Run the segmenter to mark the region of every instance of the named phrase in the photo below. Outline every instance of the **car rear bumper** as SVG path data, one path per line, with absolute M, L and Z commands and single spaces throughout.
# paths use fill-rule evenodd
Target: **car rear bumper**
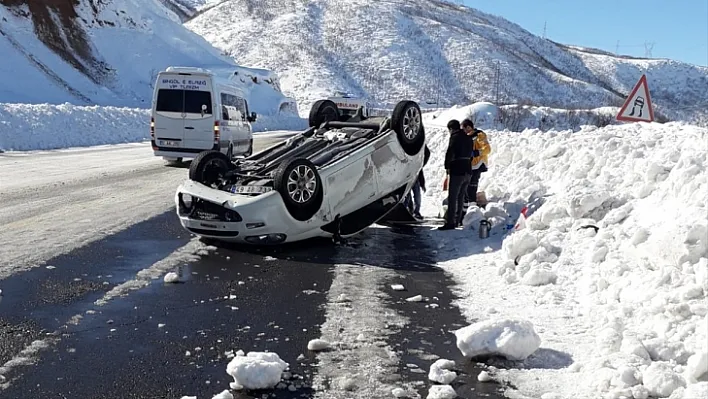
M 313 219 L 307 222 L 300 222 L 291 217 L 278 192 L 273 191 L 253 197 L 229 193 L 207 187 L 189 180 L 178 187 L 174 198 L 181 225 L 187 230 L 201 237 L 217 239 L 222 241 L 258 245 L 274 245 L 327 235 Z M 183 198 L 186 194 L 192 197 L 192 207 L 186 207 Z M 198 202 L 194 199 L 199 199 L 206 202 Z

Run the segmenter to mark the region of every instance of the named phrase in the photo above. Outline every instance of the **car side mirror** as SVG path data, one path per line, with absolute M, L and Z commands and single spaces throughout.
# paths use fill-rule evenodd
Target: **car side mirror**
M 254 112 L 252 112 L 250 116 L 250 117 L 247 118 L 249 122 L 255 122 L 257 119 L 257 114 Z

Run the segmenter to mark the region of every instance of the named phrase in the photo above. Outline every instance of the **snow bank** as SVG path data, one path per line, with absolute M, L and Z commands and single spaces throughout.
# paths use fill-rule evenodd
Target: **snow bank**
M 702 391 L 708 378 L 708 304 L 708 219 L 707 129 L 678 123 L 656 124 L 638 123 L 597 128 L 584 126 L 579 132 L 529 130 L 519 133 L 488 131 L 493 150 L 488 173 L 483 174 L 480 185 L 490 202 L 485 211 L 471 210 L 491 218 L 493 228 L 489 239 L 479 240 L 476 231 L 436 232 L 439 265 L 454 275 L 459 284 L 460 306 L 468 320 L 486 320 L 491 313 L 497 320 L 524 318 L 530 321 L 544 344 L 523 362 L 529 367 L 495 370 L 495 378 L 512 381 L 522 395 L 572 398 L 670 397 Z M 432 157 L 425 169 L 428 188 L 423 201 L 423 214 L 435 215 L 442 200 L 443 161 L 447 131 L 429 127 Z M 515 221 L 524 205 L 530 205 L 526 227 L 513 233 L 505 230 L 507 217 Z
M 78 106 L 66 103 L 61 105 L 39 104 L 0 104 L 0 151 L 21 151 L 42 150 L 138 142 L 150 140 L 149 129 L 150 109 L 91 106 Z M 307 120 L 287 114 L 268 116 L 259 115 L 258 120 L 252 125 L 254 133 L 279 130 L 303 130 L 307 128 Z
M 455 331 L 457 346 L 465 357 L 472 358 L 479 356 L 503 356 L 511 360 L 524 360 L 540 347 L 541 340 L 534 330 L 533 325 L 527 320 L 486 320 Z
M 149 111 L 144 109 L 90 106 L 77 106 L 66 103 L 61 105 L 37 104 L 0 104 L 0 149 L 4 151 L 18 151 L 41 150 L 110 144 L 137 142 L 150 139 L 149 132 Z
M 276 353 L 260 352 L 250 352 L 243 356 L 240 352 L 231 360 L 227 366 L 227 373 L 234 378 L 233 389 L 269 389 L 274 387 L 280 382 L 283 371 L 290 365 L 283 361 Z
M 482 129 L 520 131 L 527 129 L 539 129 L 543 131 L 565 129 L 578 130 L 585 125 L 601 127 L 618 123 L 614 118 L 620 108 L 614 107 L 604 107 L 592 109 L 563 109 L 522 105 L 506 105 L 498 107 L 488 102 L 478 102 L 473 104 L 464 106 L 456 106 L 452 108 L 425 112 L 424 117 L 426 124 L 431 127 L 446 128 L 447 123 L 454 118 L 461 122 L 467 118 L 471 119 L 477 127 Z

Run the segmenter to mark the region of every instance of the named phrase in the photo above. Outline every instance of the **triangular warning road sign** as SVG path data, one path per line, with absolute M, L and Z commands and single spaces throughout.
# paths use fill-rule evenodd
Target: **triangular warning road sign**
M 640 122 L 650 122 L 654 121 L 654 113 L 647 82 L 646 75 L 642 75 L 623 105 L 616 117 L 617 121 Z

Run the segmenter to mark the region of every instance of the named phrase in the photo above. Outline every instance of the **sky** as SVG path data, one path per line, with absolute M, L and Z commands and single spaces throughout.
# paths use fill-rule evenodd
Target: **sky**
M 616 51 L 619 40 L 619 54 L 644 57 L 647 49 L 645 44 L 649 45 L 652 57 L 672 59 L 708 67 L 708 0 L 505 0 L 461 0 L 466 5 L 487 13 L 500 16 L 541 37 L 546 23 L 546 37 L 557 42 L 586 47 L 593 47 L 612 52 Z

